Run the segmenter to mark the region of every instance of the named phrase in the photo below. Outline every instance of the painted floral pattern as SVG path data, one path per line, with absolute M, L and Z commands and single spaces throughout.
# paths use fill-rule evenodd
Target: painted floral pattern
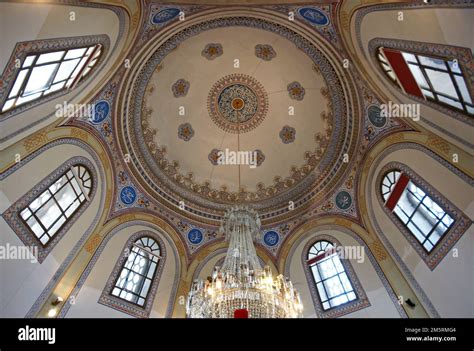
M 265 61 L 270 61 L 274 58 L 276 57 L 276 53 L 272 46 L 267 44 L 259 44 L 255 46 L 255 55 L 259 58 Z
M 296 132 L 295 128 L 288 126 L 284 126 L 280 132 L 279 134 L 280 138 L 284 144 L 286 144 L 294 142 L 296 136 Z
M 194 131 L 192 127 L 189 123 L 183 123 L 185 124 L 181 124 L 178 128 L 178 137 L 183 140 L 185 141 L 189 141 L 194 135 Z
M 187 81 L 183 79 L 180 79 L 174 83 L 172 87 L 172 90 L 174 97 L 178 98 L 179 97 L 183 97 L 187 95 L 190 85 L 191 84 Z
M 221 44 L 215 43 L 210 43 L 205 46 L 205 47 L 201 53 L 201 55 L 209 60 L 213 60 L 223 54 L 223 48 Z
M 305 90 L 301 85 L 301 84 L 295 81 L 289 84 L 288 83 L 287 89 L 289 93 L 291 99 L 297 100 L 299 101 L 303 100 L 305 94 Z

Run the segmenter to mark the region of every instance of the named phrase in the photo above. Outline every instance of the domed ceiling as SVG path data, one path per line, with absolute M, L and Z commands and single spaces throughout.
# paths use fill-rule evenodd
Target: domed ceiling
M 143 103 L 142 126 L 143 139 L 160 170 L 183 187 L 215 201 L 226 202 L 238 200 L 251 201 L 268 198 L 282 191 L 273 184 L 275 177 L 292 180 L 292 168 L 306 175 L 320 162 L 308 163 L 310 155 L 319 161 L 324 154 L 331 135 L 332 126 L 329 120 L 329 101 L 326 84 L 320 73 L 314 70 L 312 61 L 301 51 L 294 51 L 294 44 L 270 32 L 249 28 L 222 28 L 204 32 L 184 42 L 167 56 L 153 73 L 147 85 Z M 220 165 L 212 150 L 227 150 L 232 151 L 259 151 L 258 167 L 250 165 Z M 239 60 L 240 69 L 233 68 L 234 58 Z M 239 181 L 242 190 L 249 193 L 238 194 Z M 294 179 L 295 183 L 302 181 L 301 177 Z
M 235 203 L 249 203 L 267 218 L 287 212 L 289 202 L 299 208 L 323 198 L 337 183 L 346 168 L 342 155 L 353 151 L 359 133 L 353 115 L 358 113 L 358 106 L 352 106 L 354 97 L 347 98 L 354 93 L 334 52 L 320 37 L 279 17 L 257 14 L 255 10 L 234 10 L 231 17 L 224 13 L 203 15 L 177 24 L 162 37 L 153 40 L 138 54 L 136 68 L 128 75 L 122 102 L 123 113 L 116 123 L 120 129 L 122 154 L 132 155 L 131 169 L 146 189 L 167 206 L 185 206 L 193 214 L 217 219 L 225 208 Z

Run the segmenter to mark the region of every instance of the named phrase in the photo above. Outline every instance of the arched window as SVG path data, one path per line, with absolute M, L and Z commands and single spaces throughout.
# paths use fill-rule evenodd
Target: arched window
M 98 61 L 102 51 L 100 43 L 92 46 L 69 49 L 28 55 L 24 60 L 12 86 L 10 90 L 7 98 L 2 107 L 3 112 L 30 101 L 42 98 L 44 96 L 63 89 L 68 90 L 73 89 L 81 79 L 87 76 Z
M 381 185 L 381 193 L 387 209 L 393 212 L 397 218 L 416 239 L 427 253 L 431 252 L 449 230 L 454 223 L 453 217 L 427 194 L 426 191 L 412 181 L 408 175 L 399 170 L 392 170 L 384 175 Z
M 157 242 L 152 237 L 141 237 L 132 243 L 126 261 L 124 261 L 120 274 L 116 280 L 113 288 L 111 294 L 122 299 L 140 306 L 144 306 L 154 278 L 161 255 L 161 249 Z
M 99 303 L 138 318 L 145 318 L 149 316 L 151 312 L 166 258 L 166 246 L 157 233 L 147 230 L 134 233 L 126 242 L 123 249 L 105 286 L 99 299 Z
M 337 253 L 333 244 L 325 240 L 321 240 L 314 243 L 308 251 L 307 259 L 307 263 L 310 268 L 323 310 L 327 310 L 357 299 L 356 293 L 341 261 Z
M 406 93 L 422 99 L 443 105 L 450 108 L 458 110 L 470 116 L 474 116 L 474 105 L 463 75 L 460 64 L 457 59 L 431 56 L 384 47 L 378 47 L 377 58 L 383 70 L 391 80 Z
M 20 212 L 20 216 L 26 225 L 44 246 L 50 241 L 74 214 L 84 202 L 88 200 L 92 189 L 92 179 L 89 170 L 81 164 L 77 164 L 68 169 L 44 191 L 41 193 Z
M 53 98 L 68 92 L 72 90 L 85 79 L 98 64 L 109 44 L 109 38 L 103 34 L 96 36 L 88 36 L 31 41 L 18 43 L 7 66 L 6 72 L 2 79 L 6 84 L 0 88 L 0 115 L 4 116 L 16 113 L 23 109 L 42 101 L 47 97 Z
M 386 213 L 429 268 L 433 270 L 452 249 L 456 243 L 473 223 L 466 215 L 434 187 L 428 183 L 414 171 L 406 165 L 399 162 L 390 162 L 382 168 L 377 178 L 377 196 L 380 204 Z M 470 179 L 462 177 L 470 184 Z
M 87 158 L 80 156 L 72 158 L 65 162 L 42 180 L 7 209 L 2 216 L 19 238 L 26 246 L 34 248 L 33 253 L 40 263 L 45 259 L 59 241 L 66 233 L 70 227 L 91 202 L 96 191 L 96 183 L 97 175 L 93 165 Z

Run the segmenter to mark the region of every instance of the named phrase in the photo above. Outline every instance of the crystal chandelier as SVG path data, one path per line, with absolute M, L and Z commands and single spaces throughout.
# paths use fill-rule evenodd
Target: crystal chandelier
M 290 318 L 301 317 L 303 309 L 300 296 L 293 287 L 291 282 L 281 274 L 274 278 L 269 266 L 261 267 L 253 242 L 260 239 L 260 220 L 257 212 L 246 207 L 233 207 L 225 213 L 221 228 L 229 242 L 229 247 L 222 267 L 216 267 L 211 277 L 204 281 L 194 280 L 187 299 L 186 310 L 188 318 L 232 318 L 241 316 L 252 318 Z

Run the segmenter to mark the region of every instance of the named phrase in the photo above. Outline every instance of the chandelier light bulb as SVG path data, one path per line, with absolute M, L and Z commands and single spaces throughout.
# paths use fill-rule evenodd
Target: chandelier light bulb
M 186 305 L 186 313 L 189 318 L 233 318 L 235 312 L 245 310 L 250 318 L 296 318 L 302 316 L 303 306 L 299 295 L 295 290 L 292 283 L 282 275 L 274 276 L 269 266 L 261 267 L 253 242 L 260 239 L 260 228 L 261 224 L 257 211 L 241 206 L 237 206 L 226 211 L 221 226 L 229 243 L 229 247 L 222 267 L 216 267 L 212 275 L 205 282 L 197 280 L 193 283 L 189 293 Z

